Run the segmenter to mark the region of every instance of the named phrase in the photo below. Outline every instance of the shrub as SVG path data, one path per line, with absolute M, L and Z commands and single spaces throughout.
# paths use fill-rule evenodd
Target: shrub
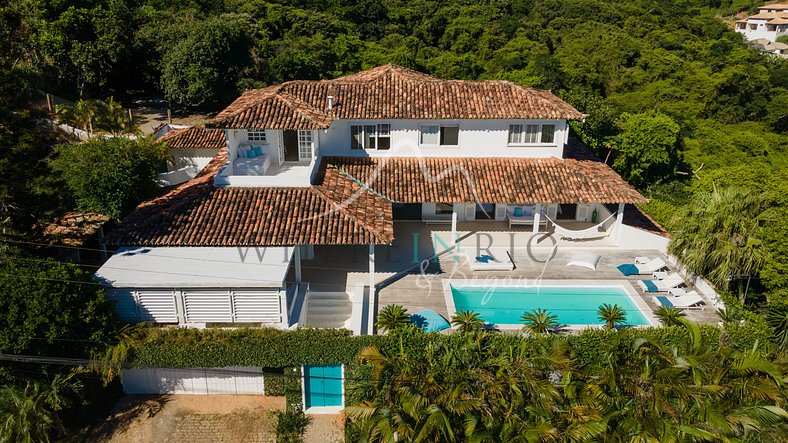
M 283 411 L 275 411 L 275 415 L 277 420 L 276 429 L 277 439 L 277 443 L 297 443 L 301 442 L 305 430 L 311 419 L 301 411 L 294 411 L 287 409 Z

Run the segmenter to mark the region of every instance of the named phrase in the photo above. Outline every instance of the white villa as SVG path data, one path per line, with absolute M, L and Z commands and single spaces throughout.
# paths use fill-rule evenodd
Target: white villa
M 332 80 L 290 82 L 244 93 L 206 125 L 207 130 L 196 128 L 168 134 L 170 141 L 203 137 L 222 141 L 209 163 L 192 178 L 151 201 L 142 204 L 108 235 L 108 244 L 118 250 L 95 274 L 105 285 L 123 320 L 190 326 L 270 325 L 276 327 L 345 327 L 358 334 L 371 333 L 377 309 L 392 302 L 410 303 L 409 308 L 431 307 L 445 315 L 450 314 L 442 295 L 429 299 L 414 284 L 419 264 L 443 260 L 457 238 L 488 231 L 491 241 L 522 242 L 514 236 L 539 236 L 568 249 L 598 249 L 611 253 L 607 267 L 643 252 L 664 255 L 667 242 L 663 232 L 632 205 L 647 200 L 610 168 L 569 137 L 569 121 L 582 119 L 584 115 L 551 93 L 503 81 L 442 80 L 392 64 Z M 529 271 L 521 248 L 514 260 L 519 273 Z M 429 271 L 440 278 L 445 269 Z M 195 144 L 183 143 L 183 149 L 195 149 Z
M 750 41 L 764 39 L 774 43 L 781 35 L 788 35 L 788 3 L 781 3 L 762 6 L 758 8 L 759 12 L 745 19 L 737 20 L 735 27 L 736 31 L 744 35 L 746 39 Z

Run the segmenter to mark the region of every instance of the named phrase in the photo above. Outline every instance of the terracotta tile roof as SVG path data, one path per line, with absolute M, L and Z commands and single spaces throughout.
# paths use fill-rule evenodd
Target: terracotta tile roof
M 224 130 L 214 130 L 208 131 L 203 127 L 193 126 L 193 127 L 173 129 L 169 131 L 158 140 L 164 142 L 172 149 L 207 149 L 220 150 L 226 146 L 226 140 Z
M 109 216 L 93 212 L 67 212 L 63 216 L 56 219 L 44 228 L 44 233 L 50 240 L 53 244 L 60 244 L 70 246 L 82 246 L 85 242 L 99 231 L 104 224 L 110 220 Z
M 266 88 L 246 92 L 210 121 L 208 127 L 220 128 L 277 129 L 325 129 L 336 119 L 533 119 L 540 118 L 563 119 L 582 119 L 581 113 L 551 93 L 522 86 L 506 81 L 492 81 L 444 80 L 394 65 L 387 65 L 332 80 L 310 81 L 292 81 Z M 332 111 L 327 108 L 329 95 L 333 97 Z
M 318 187 L 302 188 L 243 188 L 237 187 L 217 188 L 213 186 L 213 176 L 226 161 L 226 150 L 222 150 L 196 178 L 175 188 L 158 198 L 140 205 L 107 237 L 110 245 L 164 246 L 281 246 L 303 244 L 325 245 L 332 244 L 387 244 L 393 240 L 393 229 L 391 204 L 351 183 L 340 190 L 329 190 Z M 342 204 L 345 197 L 356 194 L 354 198 Z
M 337 172 L 365 183 L 369 190 L 398 203 L 434 202 L 445 203 L 477 202 L 482 203 L 640 203 L 648 201 L 608 166 L 599 161 L 549 158 L 369 158 L 327 157 L 322 162 L 315 181 L 322 186 L 332 186 L 327 180 Z M 336 187 L 348 182 L 336 182 Z

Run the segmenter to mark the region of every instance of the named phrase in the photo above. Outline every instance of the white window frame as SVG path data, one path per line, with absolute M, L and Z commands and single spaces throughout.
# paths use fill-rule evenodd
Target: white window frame
M 558 146 L 559 125 L 555 122 L 519 122 L 517 123 L 510 123 L 508 127 L 507 138 L 507 146 Z M 543 130 L 545 126 L 553 126 L 552 141 L 547 142 L 542 140 L 545 135 Z M 530 132 L 528 131 L 536 126 L 536 132 Z M 519 131 L 519 135 L 516 136 L 512 131 Z M 531 136 L 536 141 L 527 141 Z
M 351 149 L 366 150 L 391 150 L 391 123 L 366 123 L 358 122 L 350 125 L 350 135 Z M 352 145 L 355 139 L 354 136 L 354 128 L 359 128 L 360 130 L 361 140 L 358 148 L 352 148 Z M 371 136 L 374 141 L 374 147 L 368 146 L 368 143 L 370 134 L 367 129 L 374 126 L 374 132 Z M 380 149 L 380 139 L 389 139 L 389 149 Z M 381 134 L 383 127 L 387 127 L 388 131 L 387 134 Z
M 299 161 L 309 161 L 312 159 L 312 155 L 314 146 L 314 140 L 313 131 L 309 130 L 298 130 L 297 137 L 298 135 L 298 145 Z
M 268 144 L 267 135 L 266 130 L 247 130 L 247 142 L 258 142 L 264 144 Z
M 459 124 L 452 124 L 430 123 L 422 123 L 419 127 L 419 131 L 418 138 L 419 146 L 424 147 L 436 147 L 459 148 L 461 144 L 460 140 L 461 138 L 461 132 Z M 449 127 L 457 128 L 457 145 L 445 145 L 440 143 L 442 130 Z M 424 132 L 424 128 L 429 127 L 438 127 L 437 140 L 435 144 L 427 143 L 422 143 L 422 135 Z

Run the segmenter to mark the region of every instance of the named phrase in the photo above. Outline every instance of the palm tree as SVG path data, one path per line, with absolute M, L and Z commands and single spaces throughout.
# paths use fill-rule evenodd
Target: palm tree
M 723 308 L 719 308 L 716 312 L 718 316 L 723 323 L 731 323 L 740 320 L 740 312 L 738 308 L 730 306 Z
M 521 321 L 524 323 L 523 330 L 527 331 L 532 334 L 537 334 L 541 335 L 548 334 L 553 331 L 559 326 L 558 317 L 541 308 L 528 312 L 524 312 L 521 317 Z
M 56 428 L 61 428 L 55 414 L 47 407 L 48 393 L 42 390 L 38 384 L 28 384 L 23 388 L 19 388 L 11 386 L 6 386 L 0 389 L 0 443 L 13 442 L 50 442 L 50 436 Z
M 727 188 L 721 189 L 715 186 L 711 193 L 699 193 L 683 212 L 674 217 L 671 241 L 668 248 L 669 252 L 679 258 L 689 272 L 707 277 L 718 287 L 729 287 L 737 275 L 756 275 L 764 262 L 766 253 L 762 245 L 760 220 L 769 205 L 761 193 L 739 188 Z
M 377 328 L 387 331 L 394 331 L 399 330 L 411 325 L 410 318 L 407 310 L 402 305 L 388 305 L 381 310 L 378 314 L 377 324 Z
M 462 334 L 479 330 L 484 326 L 485 322 L 481 318 L 479 313 L 472 311 L 458 311 L 451 319 L 451 324 L 458 327 L 458 329 Z
M 98 110 L 97 102 L 92 100 L 87 100 L 81 99 L 74 103 L 72 112 L 75 124 L 86 131 L 89 135 L 94 132 L 94 123 Z
M 661 306 L 653 312 L 655 317 L 661 321 L 664 326 L 668 327 L 673 326 L 677 326 L 681 324 L 680 319 L 686 317 L 686 313 L 679 309 L 673 306 Z
M 626 319 L 626 311 L 620 306 L 616 304 L 611 305 L 606 303 L 601 305 L 598 310 L 598 317 L 600 320 L 605 322 L 605 329 L 615 329 L 617 324 L 623 323 Z
M 98 126 L 102 129 L 116 136 L 122 134 L 138 134 L 139 130 L 136 122 L 130 119 L 127 112 L 119 102 L 115 101 L 114 96 L 105 101 L 99 101 L 98 104 L 99 111 L 98 116 Z
M 784 306 L 771 306 L 766 316 L 767 324 L 771 327 L 773 340 L 782 351 L 788 349 L 788 306 L 782 305 Z

